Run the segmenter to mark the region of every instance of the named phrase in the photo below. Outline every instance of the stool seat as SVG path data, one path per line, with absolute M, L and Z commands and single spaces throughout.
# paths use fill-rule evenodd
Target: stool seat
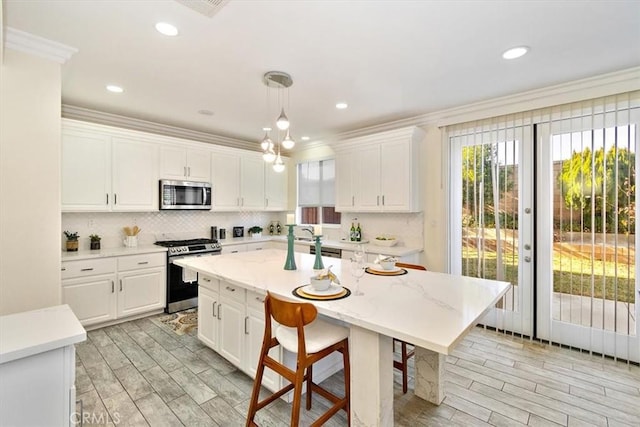
M 316 318 L 313 322 L 304 327 L 305 346 L 308 354 L 316 353 L 337 343 L 349 337 L 349 330 L 345 328 Z M 293 353 L 298 352 L 298 335 L 297 328 L 279 325 L 275 331 L 275 336 L 278 340 L 281 346 Z

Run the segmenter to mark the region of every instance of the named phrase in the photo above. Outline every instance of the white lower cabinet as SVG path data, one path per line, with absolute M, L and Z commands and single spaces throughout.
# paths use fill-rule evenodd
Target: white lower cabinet
M 265 323 L 264 312 L 264 294 L 258 294 L 216 279 L 201 275 L 199 281 L 199 297 L 198 338 L 204 343 L 217 352 L 234 365 L 254 378 L 262 343 Z M 262 384 L 266 387 L 275 391 L 280 387 L 280 377 L 270 370 L 266 368 Z M 270 351 L 270 356 L 277 360 L 281 360 L 282 354 L 279 346 Z
M 69 305 L 83 326 L 87 326 L 156 310 L 162 309 L 165 305 L 166 285 L 166 255 L 161 253 L 124 256 L 62 262 L 62 302 Z

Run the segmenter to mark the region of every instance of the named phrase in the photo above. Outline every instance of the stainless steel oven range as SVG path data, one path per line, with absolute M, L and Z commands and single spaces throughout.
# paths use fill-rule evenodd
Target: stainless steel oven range
M 198 303 L 198 275 L 182 268 L 174 263 L 176 260 L 187 257 L 220 255 L 222 249 L 220 244 L 214 239 L 205 238 L 201 239 L 177 240 L 159 241 L 154 244 L 168 248 L 167 255 L 167 284 L 165 312 L 170 313 L 183 310 L 190 308 L 197 307 Z

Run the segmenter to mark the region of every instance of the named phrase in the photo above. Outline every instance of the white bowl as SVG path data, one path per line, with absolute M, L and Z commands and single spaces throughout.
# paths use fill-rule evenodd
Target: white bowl
M 329 288 L 331 284 L 331 279 L 327 277 L 327 278 L 318 279 L 317 277 L 311 277 L 310 279 L 310 283 L 313 289 L 317 291 L 323 291 L 329 289 Z
M 388 260 L 384 260 L 379 262 L 380 266 L 385 270 L 393 270 L 397 261 L 395 259 L 392 259 Z
M 385 240 L 381 240 L 377 238 L 373 239 L 372 243 L 379 246 L 391 247 L 396 245 L 398 241 L 397 239 L 390 237 L 386 237 Z

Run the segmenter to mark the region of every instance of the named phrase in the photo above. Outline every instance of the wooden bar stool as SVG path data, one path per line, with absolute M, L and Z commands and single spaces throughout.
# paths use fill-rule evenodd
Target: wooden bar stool
M 414 356 L 415 350 L 413 349 L 409 350 L 408 347 L 409 345 L 413 346 L 413 345 L 404 341 L 393 338 L 394 350 L 395 352 L 395 344 L 400 342 L 401 348 L 401 360 L 399 361 L 394 360 L 394 367 L 402 372 L 403 384 L 403 394 L 406 394 L 408 390 L 408 382 L 407 363 L 410 358 Z M 427 269 L 423 266 L 415 264 L 401 263 L 396 263 L 396 267 L 420 270 L 426 271 Z
M 316 319 L 318 310 L 311 303 L 300 303 L 283 300 L 268 293 L 265 299 L 265 328 L 263 342 L 248 412 L 246 426 L 256 426 L 254 419 L 256 412 L 291 390 L 294 390 L 291 420 L 291 427 L 299 425 L 302 386 L 306 381 L 306 409 L 311 409 L 312 390 L 316 392 L 334 404 L 311 426 L 320 426 L 341 409 L 345 409 L 350 426 L 350 383 L 348 341 L 349 329 Z M 345 390 L 345 397 L 341 398 L 312 382 L 312 364 L 336 351 L 343 354 Z M 258 402 L 265 367 L 272 369 L 291 383 L 280 390 Z M 278 345 L 297 354 L 297 367 L 294 371 L 269 356 L 269 350 Z M 272 318 L 279 324 L 275 329 L 275 336 L 272 336 Z

